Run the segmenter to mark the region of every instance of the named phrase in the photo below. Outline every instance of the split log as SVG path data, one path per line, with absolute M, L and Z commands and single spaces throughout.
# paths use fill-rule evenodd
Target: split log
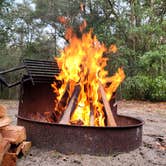
M 0 105 L 0 118 L 4 117 L 6 114 L 6 108 L 2 105 Z
M 59 114 L 59 109 L 62 113 L 63 114 L 66 109 L 66 108 L 69 98 L 70 83 L 68 82 L 66 86 L 66 88 L 63 95 L 62 96 L 59 102 L 57 101 L 58 102 L 56 106 L 55 112 L 53 112 L 53 113 L 56 118 L 57 123 L 59 120 L 60 122 L 60 120 L 62 116 L 63 115 Z
M 14 153 L 7 152 L 4 156 L 2 162 L 1 166 L 16 166 L 17 158 L 16 154 Z
M 61 108 L 65 109 L 65 107 L 67 103 L 69 95 L 70 83 L 68 82 L 66 86 L 66 88 L 64 94 L 63 94 L 61 99 L 59 103 L 58 104 L 58 108 L 59 108 L 63 109 Z M 63 111 L 64 111 L 65 110 L 63 110 Z
M 4 139 L 2 139 L 2 141 L 0 143 L 0 165 L 1 165 L 4 154 L 9 150 L 10 146 L 10 145 L 9 141 L 8 141 Z
M 79 84 L 75 86 L 74 90 L 69 102 L 67 109 L 65 110 L 63 115 L 60 121 L 59 120 L 59 124 L 69 124 L 70 118 L 70 117 L 72 113 L 75 109 L 77 104 L 77 100 L 80 92 L 81 90 L 81 88 Z
M 26 141 L 26 132 L 24 127 L 22 126 L 14 126 L 10 125 L 12 126 L 6 126 L 0 129 L 0 133 L 1 132 L 3 137 L 11 143 L 14 144 L 18 144 L 24 141 L 25 139 Z
M 11 119 L 9 117 L 5 116 L 5 117 L 0 118 L 0 128 L 8 125 L 11 123 Z
M 106 94 L 102 85 L 100 81 L 99 82 L 99 88 L 101 95 L 102 99 L 105 109 L 107 117 L 107 126 L 117 126 L 116 122 L 111 109 L 108 100 L 107 102 Z
M 28 141 L 24 141 L 17 147 L 15 152 L 17 156 L 21 153 L 25 156 L 25 154 L 26 156 L 29 151 L 32 145 L 32 143 Z

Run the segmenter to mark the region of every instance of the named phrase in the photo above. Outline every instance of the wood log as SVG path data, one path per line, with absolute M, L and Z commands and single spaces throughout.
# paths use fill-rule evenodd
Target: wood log
M 0 165 L 1 165 L 3 157 L 8 150 L 9 150 L 10 146 L 10 145 L 9 141 L 8 141 L 4 139 L 0 142 Z
M 25 154 L 26 156 L 29 151 L 32 145 L 32 143 L 28 141 L 24 141 L 17 147 L 15 152 L 17 156 L 21 153 L 25 156 Z
M 0 118 L 4 117 L 6 114 L 6 108 L 2 105 L 0 105 Z
M 58 109 L 61 108 L 59 109 L 65 109 L 65 107 L 67 103 L 69 95 L 70 83 L 68 82 L 66 86 L 65 92 L 64 93 L 61 98 L 60 102 L 58 104 Z M 63 111 L 65 110 L 61 110 Z
M 101 95 L 102 99 L 105 109 L 107 117 L 107 126 L 114 126 L 112 127 L 117 126 L 116 122 L 111 109 L 108 100 L 107 102 L 106 94 L 102 85 L 100 81 L 99 82 L 99 88 Z
M 24 127 L 22 126 L 17 126 L 9 125 L 11 126 L 6 126 L 0 129 L 0 133 L 1 132 L 3 137 L 11 143 L 14 144 L 18 144 L 24 141 L 25 139 L 26 141 L 26 132 Z
M 1 166 L 16 166 L 17 158 L 16 154 L 14 153 L 7 152 L 4 156 L 2 162 Z
M 9 117 L 5 116 L 5 117 L 0 118 L 0 129 L 5 126 L 9 125 L 11 123 L 11 119 Z
M 3 138 L 1 132 L 0 135 L 0 144 L 2 142 Z
M 81 88 L 79 84 L 75 86 L 74 90 L 69 102 L 68 106 L 63 115 L 60 121 L 59 120 L 59 124 L 69 124 L 70 118 L 72 113 L 75 109 L 77 104 L 77 100 L 80 92 L 81 90 Z
M 53 112 L 53 113 L 56 118 L 55 118 L 57 123 L 58 122 L 61 120 L 61 119 L 65 110 L 66 110 L 67 104 L 69 100 L 69 93 L 70 87 L 70 83 L 68 82 L 66 86 L 66 88 L 63 95 L 62 96 L 59 102 L 57 101 L 58 102 L 55 108 L 55 112 Z M 60 111 L 62 112 L 59 112 Z

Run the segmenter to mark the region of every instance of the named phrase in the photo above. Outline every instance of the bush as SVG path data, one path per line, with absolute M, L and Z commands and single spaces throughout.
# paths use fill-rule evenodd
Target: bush
M 152 101 L 166 101 L 166 79 L 162 76 L 158 76 L 157 78 L 152 81 L 152 89 L 151 93 L 150 98 Z
M 129 77 L 125 80 L 124 85 L 124 93 L 123 91 L 124 98 L 129 99 L 139 99 L 143 100 L 148 98 L 149 97 L 149 93 L 151 81 L 147 76 L 136 75 L 138 76 Z
M 138 99 L 143 100 L 160 101 L 166 101 L 166 80 L 163 76 L 159 76 L 154 79 L 153 79 L 150 77 L 141 75 L 137 75 L 138 76 L 131 77 L 129 77 L 125 80 L 124 84 L 123 93 L 123 97 L 127 99 Z
M 160 46 L 154 50 L 147 52 L 141 57 L 140 57 L 139 61 L 140 67 L 140 73 L 145 74 L 143 75 L 148 75 L 152 77 L 156 77 L 160 75 L 166 75 L 165 69 L 166 67 L 166 45 L 162 45 Z

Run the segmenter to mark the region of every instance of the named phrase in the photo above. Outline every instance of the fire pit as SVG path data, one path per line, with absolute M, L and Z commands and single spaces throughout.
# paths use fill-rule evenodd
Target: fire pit
M 137 148 L 141 145 L 142 141 L 142 131 L 143 121 L 132 117 L 122 116 L 117 114 L 117 105 L 115 105 L 115 98 L 113 97 L 110 103 L 111 108 L 113 111 L 117 123 L 117 127 L 104 127 L 84 126 L 66 125 L 54 123 L 50 123 L 43 119 L 42 115 L 46 112 L 52 112 L 54 109 L 54 100 L 55 96 L 50 85 L 54 79 L 54 75 L 59 73 L 56 62 L 48 61 L 24 60 L 24 66 L 29 74 L 25 75 L 20 82 L 20 93 L 18 119 L 18 124 L 25 126 L 27 133 L 28 140 L 32 141 L 33 145 L 39 148 L 56 150 L 63 153 L 72 153 L 100 155 L 106 155 L 118 152 L 127 152 L 133 150 Z M 48 69 L 55 72 L 48 74 Z M 41 71 L 37 74 L 37 69 Z M 6 73 L 6 71 L 2 73 Z M 34 69 L 36 70 L 29 70 Z
M 105 69 L 107 58 L 103 57 L 103 54 L 107 51 L 115 52 L 116 48 L 113 44 L 108 51 L 104 45 L 99 42 L 95 36 L 93 36 L 91 31 L 82 35 L 81 39 L 74 34 L 72 29 L 70 27 L 66 33 L 66 38 L 69 42 L 69 44 L 61 53 L 61 57 L 57 58 L 53 61 L 32 60 L 26 59 L 23 66 L 2 72 L 0 73 L 3 74 L 13 71 L 25 68 L 27 72 L 19 82 L 8 85 L 4 78 L 0 77 L 1 82 L 5 85 L 9 87 L 21 84 L 18 116 L 18 124 L 26 127 L 28 140 L 29 138 L 36 147 L 46 149 L 55 149 L 60 152 L 65 153 L 93 154 L 94 155 L 106 155 L 119 152 L 127 152 L 138 148 L 142 142 L 142 131 L 143 121 L 132 117 L 117 115 L 117 106 L 115 102 L 115 98 L 116 90 L 125 77 L 122 67 L 114 75 L 110 77 Z M 81 33 L 84 30 L 85 22 L 80 29 Z

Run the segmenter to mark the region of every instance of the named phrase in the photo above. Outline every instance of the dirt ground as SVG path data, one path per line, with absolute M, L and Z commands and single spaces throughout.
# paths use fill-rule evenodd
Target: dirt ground
M 127 166 L 166 166 L 166 102 L 160 103 L 156 103 L 137 101 L 118 101 L 118 113 L 132 116 L 142 118 L 145 122 L 143 133 L 143 143 L 141 147 L 129 153 L 125 153 L 107 156 L 107 157 L 92 156 L 88 155 L 68 155 L 62 154 L 56 151 L 45 151 L 32 147 L 28 155 L 19 159 L 17 165 L 20 166 L 51 166 L 55 165 L 64 166 L 122 166 L 120 165 Z M 13 124 L 16 124 L 15 114 L 17 114 L 18 106 L 18 101 L 0 100 L 0 104 L 5 104 L 8 110 L 8 114 L 13 120 Z

